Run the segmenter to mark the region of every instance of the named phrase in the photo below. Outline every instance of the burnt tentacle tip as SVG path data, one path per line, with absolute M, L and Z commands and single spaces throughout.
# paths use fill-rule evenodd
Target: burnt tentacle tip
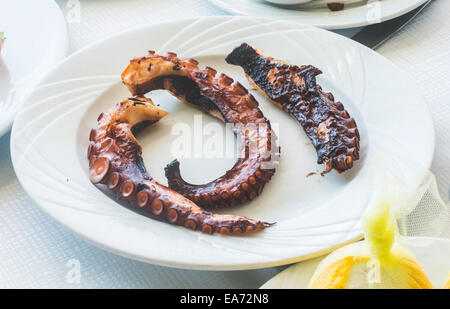
M 175 159 L 168 164 L 167 164 L 165 168 L 164 167 L 166 177 L 169 181 L 175 177 L 179 177 L 180 175 L 180 162 L 176 159 Z
M 216 231 L 221 234 L 228 235 L 238 236 L 246 234 L 263 230 L 274 225 L 276 223 L 272 223 L 261 221 L 254 221 L 250 222 L 240 222 L 235 224 L 231 223 L 231 224 L 227 223 L 220 225 L 216 228 Z M 210 230 L 207 231 L 211 234 Z
M 270 227 L 277 224 L 277 222 L 261 222 L 262 226 L 262 228 Z

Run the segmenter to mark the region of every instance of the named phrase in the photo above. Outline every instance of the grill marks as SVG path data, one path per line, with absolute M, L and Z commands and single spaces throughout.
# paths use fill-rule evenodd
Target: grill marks
M 272 102 L 284 110 L 299 122 L 314 146 L 317 152 L 319 164 L 326 163 L 326 173 L 333 169 L 340 173 L 352 167 L 354 161 L 359 159 L 359 133 L 355 122 L 344 108 L 341 102 L 335 101 L 332 94 L 323 92 L 322 87 L 316 83 L 316 76 L 323 73 L 318 69 L 310 65 L 300 66 L 290 65 L 266 56 L 261 52 L 245 43 L 243 43 L 229 54 L 226 59 L 228 63 L 241 66 L 245 72 L 250 82 L 264 95 Z

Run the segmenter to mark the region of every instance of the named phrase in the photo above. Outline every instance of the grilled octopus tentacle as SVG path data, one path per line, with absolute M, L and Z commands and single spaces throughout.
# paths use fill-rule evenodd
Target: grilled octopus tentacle
M 238 216 L 214 214 L 204 210 L 194 203 L 176 192 L 160 184 L 147 173 L 141 156 L 142 150 L 133 133 L 146 125 L 157 121 L 168 113 L 154 106 L 150 99 L 142 97 L 137 97 L 124 100 L 106 113 L 102 113 L 98 119 L 98 127 L 90 131 L 88 154 L 91 182 L 95 184 L 103 184 L 119 198 L 124 200 L 141 213 L 149 217 L 170 223 L 184 226 L 189 229 L 198 230 L 210 234 L 217 232 L 224 234 L 239 234 L 263 229 L 270 224 Z
M 260 51 L 244 43 L 232 51 L 226 58 L 227 63 L 241 66 L 246 74 L 249 81 L 260 92 L 273 103 L 287 112 L 299 122 L 314 146 L 317 152 L 319 164 L 326 163 L 326 169 L 322 174 L 334 169 L 339 173 L 351 168 L 354 161 L 359 159 L 359 134 L 355 121 L 351 118 L 341 102 L 335 101 L 332 94 L 323 92 L 321 87 L 316 82 L 316 76 L 322 73 L 319 69 L 309 65 L 303 66 L 289 65 L 281 61 L 266 56 Z
M 275 145 L 275 135 L 272 131 L 270 123 L 264 116 L 258 107 L 258 102 L 239 82 L 233 83 L 233 79 L 224 74 L 216 75 L 217 71 L 208 67 L 200 69 L 197 61 L 192 59 L 185 61 L 178 58 L 175 53 L 170 53 L 166 56 L 157 55 L 151 50 L 148 55 L 130 60 L 129 66 L 122 72 L 122 80 L 133 95 L 141 95 L 156 89 L 165 89 L 183 101 L 194 105 L 222 121 L 234 124 L 234 133 L 244 141 L 241 146 L 241 156 L 231 170 L 217 179 L 206 184 L 196 185 L 185 182 L 180 175 L 179 162 L 175 160 L 171 163 L 165 169 L 169 187 L 180 193 L 200 206 L 209 209 L 219 207 L 225 207 L 243 203 L 254 198 L 261 193 L 264 186 L 276 171 L 271 161 L 277 158 L 279 149 Z

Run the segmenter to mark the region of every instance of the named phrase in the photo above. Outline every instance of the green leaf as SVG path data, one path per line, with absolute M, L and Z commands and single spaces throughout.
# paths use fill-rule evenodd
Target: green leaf
M 6 34 L 4 32 L 0 32 L 0 40 L 2 44 L 3 44 L 6 38 L 4 34 Z

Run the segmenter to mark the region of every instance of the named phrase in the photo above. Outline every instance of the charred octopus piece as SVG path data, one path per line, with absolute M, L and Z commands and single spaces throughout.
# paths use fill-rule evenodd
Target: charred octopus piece
M 299 122 L 314 146 L 317 152 L 319 164 L 326 163 L 326 170 L 322 173 L 326 173 L 333 169 L 340 173 L 352 168 L 354 161 L 359 159 L 359 144 L 360 136 L 355 122 L 344 108 L 343 103 L 334 100 L 333 94 L 323 92 L 321 87 L 316 82 L 316 76 L 322 73 L 320 70 L 310 65 L 302 66 L 290 65 L 266 56 L 260 51 L 244 43 L 229 53 L 226 59 L 227 63 L 241 66 L 251 84 L 270 101 L 285 111 Z
M 217 232 L 224 234 L 241 234 L 264 229 L 271 224 L 239 216 L 214 214 L 202 209 L 197 205 L 180 194 L 162 185 L 152 178 L 147 172 L 141 156 L 142 150 L 133 133 L 144 125 L 153 123 L 164 117 L 167 113 L 153 105 L 152 100 L 142 97 L 137 97 L 124 100 L 106 113 L 99 115 L 97 128 L 90 131 L 90 143 L 88 149 L 88 155 L 90 170 L 90 179 L 93 184 L 103 184 L 119 198 L 125 201 L 136 210 L 146 216 L 173 224 L 180 225 L 193 230 L 198 230 L 210 234 Z
M 224 74 L 218 75 L 214 69 L 208 67 L 200 69 L 196 60 L 182 60 L 173 53 L 162 56 L 150 51 L 148 55 L 138 58 L 132 59 L 122 74 L 122 80 L 133 95 L 141 95 L 157 89 L 165 89 L 184 102 L 193 104 L 213 116 L 225 122 L 235 124 L 234 132 L 243 142 L 240 151 L 241 155 L 232 169 L 228 170 L 226 174 L 206 184 L 191 184 L 184 181 L 180 174 L 179 162 L 175 160 L 168 165 L 165 170 L 169 187 L 206 209 L 221 208 L 243 203 L 254 198 L 262 192 L 264 186 L 270 179 L 276 170 L 273 163 L 278 157 L 279 150 L 275 143 L 276 139 L 269 122 L 258 107 L 258 103 L 252 95 L 238 82 L 234 82 L 232 78 Z

